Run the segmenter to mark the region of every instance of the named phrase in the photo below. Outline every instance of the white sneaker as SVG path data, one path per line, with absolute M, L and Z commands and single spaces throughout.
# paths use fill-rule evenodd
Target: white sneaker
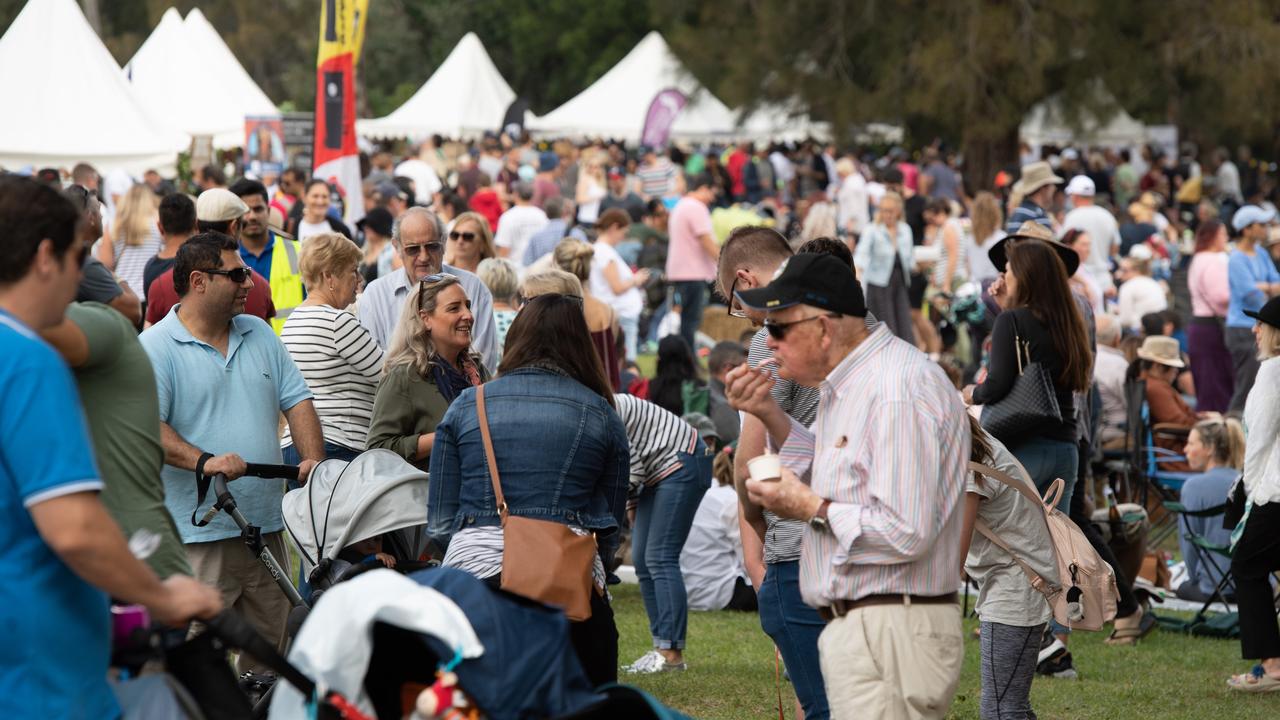
M 633 664 L 621 668 L 624 672 L 632 674 L 655 674 L 664 672 L 683 671 L 687 669 L 687 664 L 683 662 L 679 663 L 668 663 L 663 655 L 655 649 L 638 658 Z

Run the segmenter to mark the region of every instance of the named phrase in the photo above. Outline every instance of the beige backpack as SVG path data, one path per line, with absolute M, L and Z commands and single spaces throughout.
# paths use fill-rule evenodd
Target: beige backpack
M 1099 630 L 1116 616 L 1118 595 L 1113 569 L 1102 559 L 1076 524 L 1055 507 L 1063 493 L 1064 480 L 1055 479 L 1044 498 L 1039 498 L 1028 485 L 999 470 L 971 461 L 968 469 L 1016 489 L 1043 511 L 1057 562 L 1060 584 L 1050 583 L 1033 570 L 1027 563 L 981 520 L 976 521 L 975 530 L 1009 554 L 1024 572 L 1033 588 L 1044 595 L 1052 610 L 1054 618 L 1059 624 L 1075 630 Z

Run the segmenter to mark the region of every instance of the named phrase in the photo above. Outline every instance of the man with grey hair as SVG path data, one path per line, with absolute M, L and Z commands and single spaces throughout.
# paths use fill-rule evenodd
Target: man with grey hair
M 1097 351 L 1094 364 L 1094 380 L 1101 397 L 1101 413 L 1099 425 L 1099 443 L 1104 449 L 1124 445 L 1127 410 L 1124 388 L 1128 363 L 1119 348 L 1121 329 L 1118 319 L 1112 314 L 1099 314 L 1096 318 L 1096 329 Z
M 474 319 L 472 348 L 481 355 L 485 366 L 493 371 L 497 366 L 497 336 L 493 314 L 492 294 L 477 276 L 469 272 L 442 264 L 444 227 L 437 216 L 425 208 L 415 206 L 408 209 L 394 224 L 392 230 L 392 244 L 403 265 L 403 271 L 387 274 L 370 283 L 360 299 L 358 312 L 359 320 L 383 350 L 387 349 L 406 299 L 414 285 L 428 276 L 443 272 L 456 276 L 471 302 Z
M 525 250 L 530 238 L 548 224 L 548 216 L 544 210 L 532 204 L 534 189 L 532 183 L 522 181 L 516 184 L 514 196 L 515 204 L 500 216 L 494 240 L 498 255 L 519 262 L 524 258 Z

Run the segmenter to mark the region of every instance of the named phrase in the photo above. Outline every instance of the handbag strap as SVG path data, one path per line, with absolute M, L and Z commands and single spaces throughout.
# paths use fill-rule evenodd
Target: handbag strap
M 1015 311 L 1009 311 L 1010 320 L 1013 325 L 1013 329 L 1015 337 L 1015 357 L 1018 369 L 1018 374 L 1022 375 L 1026 366 L 1031 363 L 1029 344 L 1023 341 L 1018 330 L 1016 315 Z M 1024 364 L 1024 353 L 1026 360 Z
M 485 387 L 483 384 L 476 387 L 476 404 L 480 428 L 486 459 L 498 510 L 504 523 L 508 515 L 508 510 L 502 490 L 487 416 L 485 400 Z

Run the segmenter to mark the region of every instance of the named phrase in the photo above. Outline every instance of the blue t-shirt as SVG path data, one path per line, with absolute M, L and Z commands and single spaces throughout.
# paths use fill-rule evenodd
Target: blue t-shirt
M 242 314 L 232 318 L 227 355 L 194 338 L 179 319 L 176 305 L 164 319 L 142 333 L 139 337 L 155 369 L 161 420 L 189 443 L 211 454 L 236 453 L 249 463 L 279 464 L 282 460 L 278 430 L 278 415 L 312 396 L 298 368 L 269 325 L 255 316 Z M 190 522 L 196 499 L 194 472 L 164 465 L 165 504 L 172 515 L 184 543 L 207 542 L 240 536 L 240 531 L 225 513 L 221 513 L 207 526 L 200 528 Z M 244 517 L 267 533 L 283 529 L 281 506 L 285 482 L 245 476 L 229 486 Z M 211 491 L 196 516 L 201 518 L 214 501 Z
M 239 253 L 245 264 L 265 278 L 270 279 L 271 268 L 276 237 L 275 233 L 268 231 L 268 239 L 261 255 L 255 255 L 249 251 L 241 244 Z
M 1192 517 L 1180 518 L 1179 543 L 1189 578 L 1197 582 L 1201 590 L 1206 594 L 1212 593 L 1222 575 L 1211 566 L 1202 565 L 1195 548 L 1185 536 L 1187 531 L 1203 537 L 1216 544 L 1229 545 L 1232 530 L 1224 527 L 1222 514 L 1210 517 Z M 1186 480 L 1180 492 L 1180 500 L 1189 511 L 1204 510 L 1227 503 L 1229 489 L 1241 472 L 1228 467 L 1217 467 L 1202 474 L 1193 476 Z M 1219 570 L 1227 570 L 1231 559 L 1210 553 Z
M 1280 276 L 1269 254 L 1261 248 L 1257 248 L 1252 257 L 1238 250 L 1234 250 L 1230 253 L 1228 267 L 1229 291 L 1229 305 L 1225 325 L 1230 327 L 1253 328 L 1255 320 L 1243 314 L 1245 310 L 1257 312 L 1268 299 L 1268 295 L 1256 287 L 1257 282 L 1280 283 Z
M 102 488 L 82 410 L 71 373 L 56 352 L 11 315 L 0 310 L 0 638 L 0 718 L 110 718 L 119 712 L 106 680 L 110 653 L 110 617 L 107 596 L 78 577 L 43 541 L 29 512 L 30 507 L 62 496 Z

